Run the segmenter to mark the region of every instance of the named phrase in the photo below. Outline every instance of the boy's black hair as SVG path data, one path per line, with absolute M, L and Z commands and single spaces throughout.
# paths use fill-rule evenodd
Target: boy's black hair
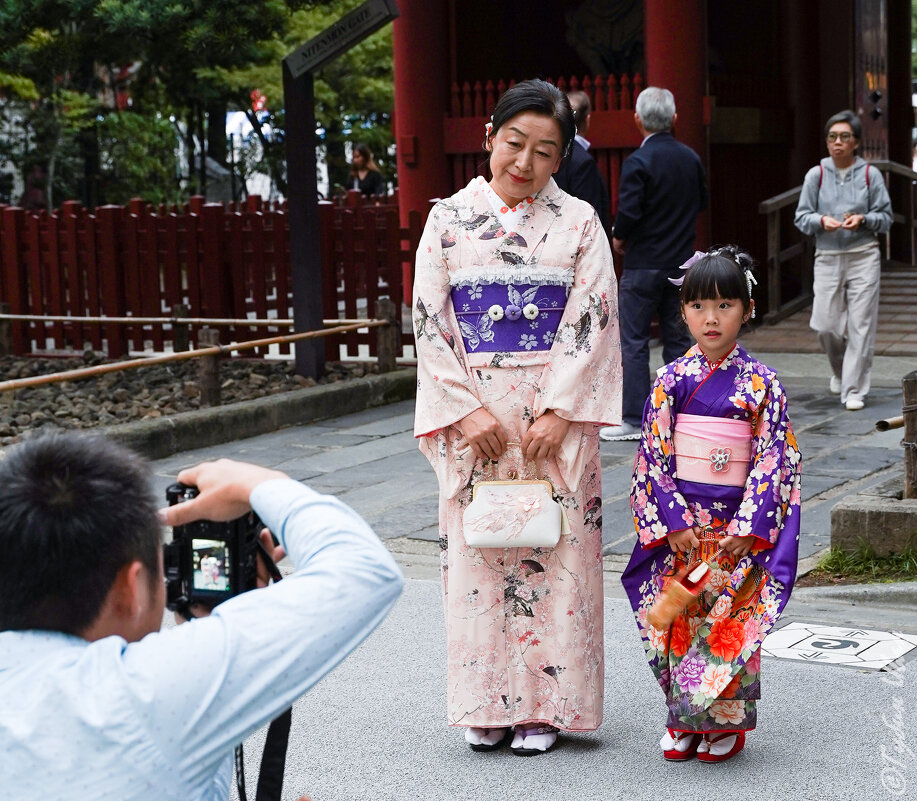
M 698 300 L 712 300 L 718 297 L 740 299 L 747 314 L 751 308 L 751 298 L 746 271 L 751 272 L 755 263 L 750 255 L 735 245 L 730 245 L 712 249 L 686 270 L 680 293 L 680 301 L 682 305 Z
M 43 435 L 10 448 L 0 467 L 0 630 L 47 629 L 79 636 L 97 617 L 120 568 L 138 559 L 146 568 L 153 582 L 162 581 L 160 566 L 161 536 L 145 463 L 131 451 L 100 436 L 68 434 Z

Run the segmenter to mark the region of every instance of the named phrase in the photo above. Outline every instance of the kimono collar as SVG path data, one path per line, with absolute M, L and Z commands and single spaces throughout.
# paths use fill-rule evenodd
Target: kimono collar
M 687 354 L 695 359 L 703 366 L 710 367 L 714 370 L 731 367 L 737 360 L 742 361 L 747 360 L 747 354 L 737 342 L 732 350 L 724 357 L 717 362 L 710 362 L 702 350 L 699 345 L 695 344 Z

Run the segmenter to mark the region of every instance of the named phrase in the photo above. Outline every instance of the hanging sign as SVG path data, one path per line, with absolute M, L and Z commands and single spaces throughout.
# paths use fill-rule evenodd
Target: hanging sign
M 349 49 L 386 24 L 400 15 L 395 0 L 368 0 L 313 38 L 289 54 L 283 61 L 295 79 L 307 72 L 315 70 Z

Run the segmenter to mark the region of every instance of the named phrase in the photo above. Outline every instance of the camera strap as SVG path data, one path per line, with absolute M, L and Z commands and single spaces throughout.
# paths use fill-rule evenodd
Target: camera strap
M 280 801 L 284 775 L 287 750 L 292 717 L 292 706 L 280 714 L 269 726 L 261 762 L 256 792 L 255 801 Z M 235 761 L 237 788 L 240 801 L 247 801 L 244 770 L 243 747 L 240 743 L 235 750 Z
M 292 706 L 284 711 L 270 723 L 262 756 L 257 785 L 255 801 L 281 801 L 281 796 L 292 716 Z M 241 743 L 235 750 L 236 783 L 240 801 L 247 801 L 245 782 L 243 747 Z M 255 539 L 259 552 L 274 582 L 280 582 L 282 576 L 273 559 L 259 539 Z

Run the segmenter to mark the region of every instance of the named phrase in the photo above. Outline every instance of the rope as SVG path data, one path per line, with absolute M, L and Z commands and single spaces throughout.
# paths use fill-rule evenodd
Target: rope
M 346 332 L 365 327 L 370 328 L 391 325 L 389 320 L 362 320 L 357 322 L 340 325 L 319 331 L 302 332 L 294 334 L 225 345 L 210 346 L 196 350 L 143 358 L 26 378 L 0 382 L 0 392 L 47 384 L 79 379 L 93 376 L 151 365 L 168 363 L 206 356 L 220 355 L 233 351 L 239 351 L 263 347 L 273 344 L 290 343 L 306 339 L 317 338 Z

